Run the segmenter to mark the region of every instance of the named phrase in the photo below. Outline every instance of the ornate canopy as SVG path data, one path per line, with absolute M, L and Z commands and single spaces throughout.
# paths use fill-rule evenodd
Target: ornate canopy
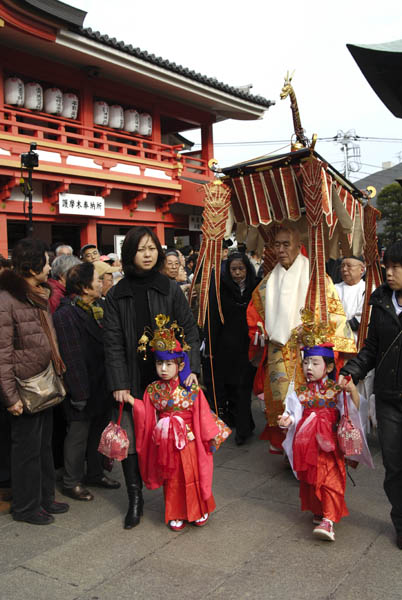
M 330 258 L 364 254 L 367 266 L 367 283 L 379 285 L 381 281 L 375 230 L 379 212 L 364 200 L 365 195 L 328 163 L 313 148 L 303 148 L 285 154 L 261 157 L 223 169 L 225 183 L 232 189 L 231 200 L 234 218 L 237 223 L 237 241 L 247 240 L 248 249 L 264 246 L 264 264 L 267 270 L 272 269 L 275 259 L 271 248 L 277 225 L 292 224 L 300 232 L 301 238 L 308 251 L 310 263 L 310 280 L 305 307 L 318 312 L 320 321 L 327 322 L 328 315 L 325 290 L 325 262 Z M 366 295 L 368 301 L 372 286 Z

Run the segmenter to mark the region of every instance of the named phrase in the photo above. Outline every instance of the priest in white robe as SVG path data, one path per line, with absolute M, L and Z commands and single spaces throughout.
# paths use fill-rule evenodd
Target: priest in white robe
M 358 332 L 365 298 L 365 282 L 363 278 L 365 271 L 365 265 L 363 257 L 351 256 L 342 260 L 341 267 L 341 272 L 342 282 L 335 285 L 337 291 L 345 311 L 346 317 L 355 337 L 357 343 Z M 358 391 L 362 398 L 360 405 L 360 415 L 366 434 L 370 428 L 370 421 L 376 424 L 375 413 L 375 399 L 372 394 L 374 378 L 374 370 L 371 370 L 363 381 L 359 382 L 358 386 Z
M 274 248 L 278 264 L 262 281 L 254 291 L 247 312 L 250 340 L 250 358 L 258 368 L 253 391 L 259 394 L 263 392 L 267 425 L 261 437 L 270 443 L 269 451 L 274 454 L 282 454 L 283 431 L 277 426 L 277 418 L 283 411 L 284 403 L 291 381 L 297 386 L 303 382 L 300 357 L 296 351 L 289 346 L 291 331 L 301 323 L 300 311 L 305 305 L 309 279 L 309 261 L 301 252 L 301 241 L 297 230 L 287 226 L 282 226 L 275 235 Z M 356 348 L 352 332 L 346 321 L 344 310 L 331 280 L 327 276 L 326 283 L 327 302 L 330 318 L 336 323 L 335 346 L 334 350 L 349 353 L 356 353 Z

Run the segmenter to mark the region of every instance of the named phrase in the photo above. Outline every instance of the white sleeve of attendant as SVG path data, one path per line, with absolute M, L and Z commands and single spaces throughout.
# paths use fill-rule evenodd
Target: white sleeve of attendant
M 294 391 L 287 395 L 285 402 L 285 411 L 291 416 L 293 421 L 289 428 L 288 428 L 286 437 L 283 443 L 283 448 L 289 460 L 291 466 L 293 471 L 293 442 L 296 429 L 298 423 L 302 417 L 303 409 L 301 404 L 296 393 Z

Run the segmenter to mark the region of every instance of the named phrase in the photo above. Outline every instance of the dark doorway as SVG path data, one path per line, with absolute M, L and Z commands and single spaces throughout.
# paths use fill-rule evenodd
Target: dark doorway
M 66 244 L 72 246 L 74 254 L 78 256 L 81 245 L 80 242 L 80 232 L 81 228 L 80 225 L 60 224 L 52 224 L 52 248 L 54 248 L 61 243 Z
M 13 222 L 8 221 L 7 226 L 8 244 L 9 252 L 11 252 L 15 245 L 19 241 L 27 236 L 27 225 L 25 221 L 21 221 Z

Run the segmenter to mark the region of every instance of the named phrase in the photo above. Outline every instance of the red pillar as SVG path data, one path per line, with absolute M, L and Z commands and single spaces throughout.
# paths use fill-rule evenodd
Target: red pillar
M 82 227 L 81 230 L 80 235 L 81 247 L 87 244 L 93 244 L 97 246 L 97 224 L 95 219 L 89 219 L 87 224 Z
M 8 246 L 7 223 L 7 218 L 6 214 L 0 214 L 0 254 L 1 254 L 6 258 L 8 258 Z
M 156 234 L 162 246 L 165 244 L 165 237 L 164 224 L 162 223 L 157 223 L 156 226 Z
M 201 130 L 201 145 L 202 143 L 201 155 L 202 159 L 208 161 L 214 157 L 213 138 L 213 127 L 211 122 L 210 124 L 206 124 L 202 125 Z

